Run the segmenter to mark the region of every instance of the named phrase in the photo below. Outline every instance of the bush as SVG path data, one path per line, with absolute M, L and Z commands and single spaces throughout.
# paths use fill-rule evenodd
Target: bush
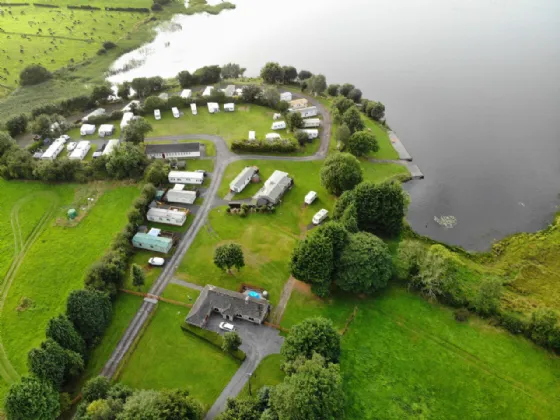
M 470 315 L 470 312 L 465 308 L 458 308 L 454 313 L 455 320 L 459 322 L 463 322 L 467 321 Z
M 103 55 L 107 53 L 107 50 L 103 48 L 102 48 L 97 51 L 97 55 Z
M 34 64 L 26 67 L 20 74 L 20 86 L 27 86 L 39 84 L 48 80 L 52 78 L 52 74 L 43 66 Z
M 82 289 L 73 292 L 68 296 L 66 314 L 86 343 L 90 347 L 94 346 L 102 336 L 106 329 L 111 319 L 112 311 L 111 303 L 108 297 L 104 294 L 98 291 Z
M 183 330 L 196 336 L 214 345 L 220 349 L 222 349 L 223 343 L 223 337 L 215 332 L 196 327 L 184 322 L 181 327 Z M 228 353 L 233 357 L 241 361 L 245 360 L 246 356 L 244 352 L 238 349 Z
M 4 408 L 8 419 L 13 420 L 48 419 L 56 419 L 60 413 L 60 405 L 58 393 L 52 386 L 34 377 L 24 377 L 21 381 L 12 384 L 5 399 Z
M 115 48 L 118 46 L 113 42 L 109 41 L 105 41 L 103 44 L 103 48 L 107 50 L 110 50 Z
M 19 115 L 15 116 L 8 120 L 5 125 L 8 132 L 12 137 L 14 137 L 25 132 L 27 128 L 28 118 L 24 113 Z
M 152 3 L 151 10 L 154 11 L 159 11 L 163 10 L 163 7 L 158 3 L 154 3 L 153 5 Z
M 509 331 L 514 334 L 523 334 L 527 331 L 528 327 L 528 323 L 519 316 L 513 313 L 503 312 L 498 315 L 500 325 Z

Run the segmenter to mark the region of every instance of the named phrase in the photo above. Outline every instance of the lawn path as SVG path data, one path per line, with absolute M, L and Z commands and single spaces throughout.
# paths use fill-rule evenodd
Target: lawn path
M 49 221 L 54 213 L 58 202 L 58 196 L 51 192 L 38 192 L 20 199 L 13 207 L 10 216 L 10 220 L 14 237 L 14 258 L 5 277 L 0 287 L 0 316 L 2 316 L 5 300 L 19 268 L 25 258 L 26 253 L 43 231 Z M 28 202 L 36 198 L 38 194 L 51 197 L 50 206 L 33 229 L 27 241 L 24 244 L 19 221 L 19 212 L 22 206 Z M 19 375 L 10 362 L 3 346 L 1 331 L 0 332 L 0 376 L 9 384 L 19 379 Z
M 285 284 L 283 288 L 279 302 L 274 311 L 272 315 L 271 320 L 273 324 L 280 325 L 284 312 L 291 295 L 293 288 L 295 284 L 295 279 L 292 275 Z

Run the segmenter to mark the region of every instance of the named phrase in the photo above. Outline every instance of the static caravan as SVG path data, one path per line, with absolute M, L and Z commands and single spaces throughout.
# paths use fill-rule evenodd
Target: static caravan
M 104 150 L 103 151 L 102 155 L 109 155 L 112 153 L 119 143 L 119 140 L 117 139 L 113 139 L 109 140 Z
M 189 106 L 191 107 L 191 111 L 193 115 L 197 115 L 197 105 L 193 103 Z
M 312 219 L 312 223 L 315 225 L 319 225 L 321 223 L 327 218 L 328 214 L 328 210 L 324 209 L 322 209 L 314 215 Z
M 286 127 L 286 122 L 284 121 L 277 121 L 272 123 L 271 129 L 275 130 L 279 130 L 287 128 Z
M 89 124 L 85 124 L 81 126 L 80 130 L 80 134 L 81 136 L 90 135 L 94 134 L 96 130 L 96 126 L 94 125 Z
M 82 122 L 87 122 L 89 118 L 100 116 L 104 114 L 105 114 L 105 109 L 101 108 L 98 108 L 84 117 L 82 118 Z
M 249 141 L 253 141 L 256 140 L 256 132 L 254 131 L 249 131 L 248 138 Z
M 180 115 L 179 111 L 177 107 L 173 107 L 172 109 L 172 113 L 175 118 L 179 118 L 180 116 Z
M 307 107 L 308 105 L 308 100 L 304 98 L 299 99 L 289 101 L 290 108 L 294 109 L 298 109 Z
M 204 174 L 199 172 L 179 171 L 169 171 L 168 178 L 170 183 L 189 184 L 195 184 L 199 185 L 203 183 L 204 179 Z
M 148 220 L 153 222 L 173 225 L 178 226 L 182 226 L 186 221 L 188 212 L 174 209 L 150 208 L 148 211 L 146 216 Z
M 307 134 L 309 140 L 310 140 L 317 138 L 319 135 L 319 131 L 316 129 L 300 129 L 302 130 L 298 130 Z
M 197 158 L 201 156 L 200 145 L 197 141 L 192 143 L 157 144 L 149 144 L 145 145 L 145 152 L 148 157 L 156 159 L 167 159 L 174 158 L 178 159 L 183 158 Z
M 80 141 L 72 152 L 69 156 L 69 159 L 78 160 L 83 160 L 89 151 L 91 147 L 91 145 L 90 141 Z
M 315 128 L 320 127 L 321 123 L 321 120 L 318 118 L 309 118 L 303 120 L 303 128 Z
M 190 204 L 194 204 L 197 197 L 197 192 L 195 191 L 184 190 L 185 184 L 176 184 L 173 188 L 168 190 L 165 198 L 168 202 L 177 203 Z
M 234 192 L 239 193 L 250 183 L 254 175 L 258 173 L 259 169 L 254 166 L 248 166 L 244 168 L 230 184 L 230 191 Z
M 228 85 L 224 90 L 223 88 L 224 95 L 228 97 L 232 97 L 234 94 L 236 90 L 234 85 Z
M 282 118 L 282 114 L 278 113 L 274 113 L 273 116 L 273 120 L 280 120 L 278 119 Z
M 140 107 L 140 101 L 138 100 L 133 100 L 129 103 L 124 107 L 123 107 L 121 111 L 124 113 L 125 112 L 131 112 L 133 107 L 137 107 L 136 108 Z
M 313 106 L 311 107 L 302 108 L 298 109 L 295 109 L 295 111 L 299 112 L 302 117 L 303 118 L 314 117 L 318 115 L 318 111 L 317 107 Z M 294 111 L 294 109 L 291 110 Z
M 274 140 L 281 139 L 281 138 L 280 134 L 276 133 L 269 133 L 267 134 L 266 134 L 265 138 L 270 141 Z
M 133 119 L 134 118 L 134 114 L 131 112 L 125 112 L 123 115 L 123 117 L 120 126 L 122 131 Z
M 219 104 L 214 102 L 209 102 L 207 105 L 209 113 L 211 113 L 211 114 L 219 112 Z
M 61 138 L 55 140 L 41 156 L 41 159 L 48 160 L 53 160 L 57 158 L 64 148 L 65 140 Z
M 168 253 L 171 249 L 173 245 L 173 239 L 169 237 L 161 236 L 155 234 L 149 233 L 137 232 L 132 239 L 132 243 L 134 247 L 162 253 Z
M 154 110 L 154 116 L 155 120 L 161 120 L 161 111 L 159 109 L 155 109 L 157 110 Z
M 114 125 L 110 124 L 102 124 L 99 128 L 98 132 L 100 137 L 104 137 L 112 135 L 114 132 Z
M 192 95 L 192 90 L 190 89 L 185 89 L 181 92 L 180 96 L 181 98 L 186 99 L 190 98 Z
M 212 93 L 214 89 L 213 86 L 207 86 L 204 90 L 202 94 L 202 96 L 210 96 Z
M 290 92 L 284 92 L 280 94 L 280 100 L 288 102 L 292 101 L 292 93 Z
M 315 191 L 311 191 L 305 196 L 304 200 L 305 204 L 310 205 L 315 201 L 317 197 L 317 193 Z
M 235 110 L 235 106 L 234 103 L 228 103 L 224 104 L 224 111 L 229 112 L 233 112 Z

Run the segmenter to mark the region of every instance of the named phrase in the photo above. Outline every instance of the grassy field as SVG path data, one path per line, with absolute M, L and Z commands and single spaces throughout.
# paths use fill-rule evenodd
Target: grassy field
M 155 314 L 118 379 L 121 382 L 135 388 L 157 389 L 172 388 L 185 388 L 208 409 L 229 381 L 239 366 L 237 361 L 214 346 L 199 338 L 184 332 L 180 326 L 187 314 L 187 308 L 160 302 Z
M 4 250 L 3 255 L 11 255 L 11 260 L 3 257 L 0 264 L 3 275 L 0 321 L 2 343 L 5 354 L 0 355 L 3 370 L 2 381 L 9 381 L 27 372 L 26 361 L 28 351 L 39 344 L 44 338 L 44 329 L 49 318 L 64 311 L 68 292 L 83 286 L 83 274 L 93 262 L 98 259 L 109 245 L 113 237 L 126 223 L 126 214 L 132 201 L 138 194 L 138 187 L 97 183 L 77 186 L 73 185 L 51 186 L 41 184 L 1 181 L 0 188 L 3 192 L 1 233 Z M 65 213 L 69 207 L 79 208 L 79 222 L 70 225 L 66 220 Z M 95 197 L 95 204 L 87 210 L 83 210 L 88 197 Z M 15 222 L 16 241 L 10 227 L 10 219 Z M 7 270 L 13 260 L 15 270 Z M 26 222 L 17 224 L 19 219 Z
M 261 388 L 264 386 L 273 386 L 282 382 L 285 376 L 283 372 L 280 368 L 284 358 L 279 354 L 272 354 L 265 357 L 260 363 L 257 368 L 253 373 L 250 380 L 251 382 L 251 388 L 253 395 Z M 247 383 L 239 395 L 245 397 L 249 396 L 249 384 Z
M 560 409 L 559 390 L 560 362 L 558 358 L 533 345 L 526 340 L 490 326 L 485 321 L 473 318 L 467 323 L 457 323 L 451 310 L 428 302 L 401 289 L 393 288 L 371 299 L 335 298 L 325 302 L 295 289 L 286 310 L 282 325 L 288 327 L 310 316 L 324 316 L 332 319 L 339 329 L 357 305 L 357 314 L 342 342 L 341 368 L 347 397 L 346 419 L 458 418 L 506 418 L 516 419 L 539 418 L 554 418 Z M 263 376 L 272 377 L 281 373 L 271 363 L 272 372 L 266 372 Z

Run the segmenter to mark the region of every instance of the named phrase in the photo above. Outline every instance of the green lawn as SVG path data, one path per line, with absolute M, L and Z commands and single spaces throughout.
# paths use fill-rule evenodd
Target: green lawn
M 378 142 L 379 146 L 379 150 L 377 152 L 369 154 L 369 157 L 380 159 L 387 159 L 396 160 L 399 158 L 397 152 L 393 147 L 388 135 L 387 130 L 380 124 L 362 115 L 362 119 L 366 126 L 366 130 L 370 130 L 375 136 Z
M 251 382 L 251 388 L 253 395 L 261 388 L 264 386 L 273 386 L 282 383 L 285 375 L 280 368 L 284 358 L 279 354 L 272 354 L 265 357 L 260 363 L 257 368 L 253 373 L 250 380 Z M 249 384 L 247 383 L 239 395 L 245 397 L 249 396 Z
M 100 257 L 110 244 L 112 239 L 126 224 L 126 214 L 133 200 L 138 194 L 137 186 L 122 186 L 100 183 L 76 186 L 72 185 L 51 186 L 31 183 L 1 181 L 0 187 L 8 200 L 2 202 L 2 212 L 7 215 L 17 204 L 18 200 L 27 199 L 37 202 L 30 206 L 24 205 L 19 209 L 19 217 L 27 222 L 21 224 L 23 236 L 34 241 L 20 258 L 19 267 L 14 276 L 4 277 L 2 286 L 4 299 L 0 317 L 1 339 L 9 361 L 18 374 L 26 374 L 27 352 L 43 340 L 45 327 L 49 318 L 65 311 L 66 299 L 70 291 L 82 287 L 84 274 L 88 267 Z M 2 244 L 7 244 L 5 251 L 12 255 L 14 243 L 8 216 L 1 223 Z M 64 215 L 69 207 L 77 207 L 82 218 L 77 224 L 69 225 Z M 96 197 L 95 203 L 86 214 L 83 210 L 87 197 Z M 3 257 L 1 265 L 4 274 L 10 261 Z M 43 223 L 37 223 L 44 213 L 46 217 Z M 32 228 L 36 228 L 35 235 L 28 235 Z
M 166 287 L 162 295 L 163 298 L 169 299 L 181 302 L 183 303 L 194 304 L 200 293 L 200 291 L 184 286 L 171 283 L 169 283 Z
M 69 130 L 66 134 L 70 136 L 71 140 L 68 141 L 93 140 L 102 140 L 107 142 L 111 139 L 119 139 L 121 134 L 120 121 L 114 121 L 107 123 L 114 125 L 115 129 L 113 135 L 104 137 L 100 137 L 98 133 L 99 128 L 101 124 L 96 124 L 96 130 L 95 134 L 82 136 L 80 134 L 80 127 L 76 127 Z
M 188 309 L 175 305 L 159 302 L 155 314 L 118 379 L 120 382 L 135 388 L 155 389 L 174 388 L 185 388 L 208 409 L 221 392 L 240 365 L 236 360 L 209 343 L 199 338 L 185 332 L 179 327 L 187 315 Z
M 558 357 L 544 351 L 526 340 L 490 326 L 485 321 L 473 318 L 467 323 L 455 322 L 452 310 L 428 302 L 399 288 L 392 288 L 378 296 L 361 300 L 356 298 L 334 298 L 328 303 L 295 291 L 288 305 L 282 324 L 288 327 L 310 316 L 322 315 L 332 319 L 337 327 L 341 327 L 356 305 L 359 311 L 342 341 L 341 367 L 347 399 L 346 414 L 350 419 L 455 418 L 506 418 L 510 419 L 555 418 L 560 409 L 559 392 L 560 363 Z
M 186 169 L 190 171 L 200 170 L 204 170 L 207 172 L 213 172 L 214 168 L 214 160 L 212 159 L 188 159 L 186 163 L 187 165 Z

